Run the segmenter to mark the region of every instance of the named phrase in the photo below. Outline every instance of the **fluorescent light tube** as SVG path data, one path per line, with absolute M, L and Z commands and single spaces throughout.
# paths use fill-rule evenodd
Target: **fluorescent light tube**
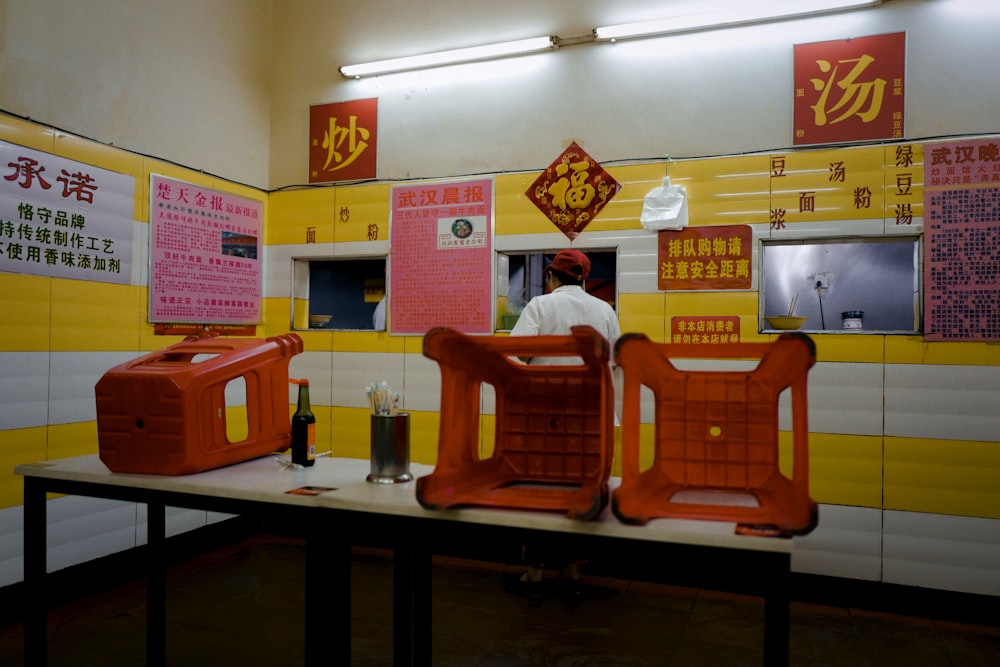
M 450 64 L 492 59 L 547 50 L 558 47 L 558 38 L 553 36 L 544 36 L 478 46 L 383 60 L 360 64 L 340 66 L 339 70 L 342 75 L 349 78 L 357 78 L 385 73 L 427 68 Z
M 597 40 L 613 41 L 620 39 L 677 33 L 814 15 L 843 11 L 881 4 L 882 0 L 775 0 L 771 2 L 749 2 L 729 3 L 728 8 L 700 13 L 679 15 L 662 19 L 594 28 L 594 35 Z

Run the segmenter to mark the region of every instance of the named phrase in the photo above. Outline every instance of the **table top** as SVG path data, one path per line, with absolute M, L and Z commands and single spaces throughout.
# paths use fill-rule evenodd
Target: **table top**
M 730 522 L 671 519 L 654 519 L 644 526 L 632 526 L 620 523 L 608 507 L 592 521 L 577 521 L 559 513 L 477 507 L 430 510 L 421 507 L 416 498 L 416 481 L 383 485 L 366 481 L 371 462 L 362 459 L 322 457 L 311 468 L 297 469 L 287 466 L 288 456 L 269 456 L 192 475 L 168 476 L 110 472 L 96 454 L 15 466 L 15 473 L 23 476 L 95 484 L 294 506 L 326 508 L 437 520 L 456 521 L 608 537 L 791 554 L 793 540 L 735 534 L 735 524 Z M 413 463 L 409 471 L 417 478 L 432 473 L 435 467 Z M 617 477 L 609 480 L 612 490 L 621 482 Z

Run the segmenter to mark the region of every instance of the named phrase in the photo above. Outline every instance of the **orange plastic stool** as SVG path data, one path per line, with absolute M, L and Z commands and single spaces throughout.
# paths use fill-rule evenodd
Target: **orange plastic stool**
M 288 367 L 291 356 L 303 352 L 302 338 L 292 333 L 265 339 L 225 339 L 212 335 L 192 336 L 179 343 L 112 368 L 104 374 L 95 387 L 100 460 L 113 472 L 177 475 L 198 472 L 243 461 L 289 448 L 291 437 L 288 391 Z M 227 383 L 242 376 L 246 392 L 247 438 L 231 443 L 227 434 L 225 390 Z
M 424 336 L 424 355 L 439 362 L 442 379 L 438 455 L 435 472 L 417 479 L 416 497 L 423 507 L 433 509 L 470 505 L 566 512 L 572 518 L 587 520 L 596 516 L 607 506 L 613 446 L 614 406 L 609 343 L 590 326 L 577 326 L 568 336 L 472 337 L 447 328 L 435 328 Z M 493 454 L 486 459 L 479 455 L 480 398 L 483 381 L 493 386 L 496 394 L 495 439 Z M 583 362 L 571 365 L 524 365 L 515 356 L 580 356 Z
M 803 333 L 783 333 L 773 343 L 744 343 L 712 345 L 659 344 L 640 334 L 626 334 L 616 343 L 615 358 L 623 370 L 622 483 L 612 494 L 612 511 L 624 523 L 643 524 L 654 518 L 686 518 L 737 522 L 737 533 L 783 536 L 808 533 L 818 524 L 818 509 L 808 492 L 807 374 L 815 362 L 815 344 Z M 655 408 L 655 434 L 652 466 L 640 472 L 639 449 L 640 385 L 653 391 Z M 793 446 L 793 477 L 788 479 L 779 469 L 778 430 L 779 394 L 791 387 Z M 753 371 L 677 370 L 670 358 L 760 359 Z M 740 496 L 756 503 L 716 504 Z

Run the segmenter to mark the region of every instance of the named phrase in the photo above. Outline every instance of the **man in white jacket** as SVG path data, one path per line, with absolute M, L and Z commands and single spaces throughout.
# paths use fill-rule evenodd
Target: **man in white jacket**
M 523 309 L 510 335 L 515 336 L 546 335 L 568 335 L 574 325 L 589 325 L 608 340 L 611 350 L 621 333 L 619 321 L 613 308 L 607 302 L 588 293 L 584 287 L 591 268 L 590 260 L 583 252 L 573 249 L 559 251 L 543 272 L 548 292 L 532 299 Z M 564 591 L 574 595 L 580 592 L 578 563 L 574 556 L 565 552 L 557 543 L 524 545 L 523 551 L 529 568 L 523 574 L 513 573 L 504 577 L 504 587 L 511 592 L 533 598 L 542 597 L 545 592 L 542 571 L 546 566 L 561 570 L 560 582 Z M 583 363 L 580 357 L 562 356 L 558 357 L 521 357 L 522 361 L 531 364 L 570 365 Z

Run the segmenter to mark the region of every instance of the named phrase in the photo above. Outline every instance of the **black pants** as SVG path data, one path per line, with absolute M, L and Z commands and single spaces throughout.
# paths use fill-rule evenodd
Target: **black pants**
M 580 564 L 586 561 L 582 554 L 576 553 L 566 545 L 564 541 L 557 538 L 533 541 L 522 546 L 522 560 L 530 566 L 540 570 L 547 569 L 561 571 L 567 566 L 574 563 Z

